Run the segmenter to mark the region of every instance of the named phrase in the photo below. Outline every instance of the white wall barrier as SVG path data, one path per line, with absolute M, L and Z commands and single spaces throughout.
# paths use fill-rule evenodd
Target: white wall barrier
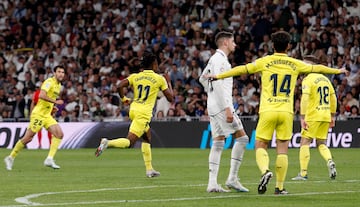
M 0 146 L 5 148 L 12 149 L 16 143 L 24 134 L 29 123 L 25 122 L 4 122 L 0 124 Z M 76 146 L 81 141 L 84 134 L 98 124 L 95 122 L 82 122 L 84 123 L 76 122 L 71 123 L 60 123 L 64 133 L 63 141 L 59 147 L 62 148 L 67 148 L 63 145 L 69 145 L 69 143 L 73 143 L 73 146 Z M 41 144 L 42 148 L 47 149 L 49 148 L 49 142 L 47 132 L 44 128 L 41 132 L 42 136 Z M 36 134 L 31 142 L 27 144 L 27 149 L 38 149 L 39 145 L 38 139 L 38 135 Z
M 198 148 L 205 149 L 210 147 L 211 143 L 211 129 L 208 122 L 196 121 L 178 121 L 172 122 L 162 121 L 154 121 L 151 123 L 152 133 L 152 147 L 175 147 Z M 126 137 L 128 132 L 129 122 L 72 122 L 70 123 L 59 123 L 64 132 L 64 138 L 59 148 L 63 149 L 88 148 L 94 148 L 98 146 L 99 142 L 102 137 L 113 138 Z M 348 120 L 350 121 L 337 122 L 335 128 L 329 130 L 327 144 L 331 148 L 360 148 L 360 120 Z M 12 149 L 17 141 L 23 136 L 29 123 L 27 122 L 0 122 L 0 148 L 5 148 Z M 250 142 L 247 146 L 248 149 L 253 149 L 254 147 L 256 132 L 256 121 L 243 121 L 245 129 L 250 138 Z M 289 144 L 290 148 L 296 148 L 300 146 L 300 125 L 299 121 L 294 121 L 294 130 L 292 138 Z M 47 132 L 44 128 L 42 131 L 42 141 L 41 146 L 45 149 L 49 149 L 49 142 L 47 136 Z M 37 135 L 35 135 L 34 139 L 26 145 L 28 149 L 38 149 L 39 145 Z M 226 142 L 225 148 L 231 148 L 234 143 L 230 134 Z M 271 143 L 271 147 L 275 147 L 275 138 Z M 311 146 L 315 147 L 315 141 Z

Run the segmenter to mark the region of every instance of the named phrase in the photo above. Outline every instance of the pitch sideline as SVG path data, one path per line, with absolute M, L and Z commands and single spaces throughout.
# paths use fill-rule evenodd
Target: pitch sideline
M 154 202 L 161 202 L 178 201 L 195 200 L 214 199 L 233 198 L 245 196 L 247 197 L 252 196 L 250 197 L 279 196 L 277 195 L 270 194 L 266 195 L 252 195 L 246 194 L 226 195 L 222 194 L 222 195 L 217 194 L 217 196 L 188 197 L 182 198 L 153 199 L 147 200 L 123 200 L 101 201 L 82 202 L 64 203 L 47 203 L 47 204 L 32 202 L 31 199 L 36 198 L 43 196 L 49 195 L 79 193 L 95 192 L 117 190 L 131 190 L 142 189 L 161 188 L 165 188 L 179 187 L 179 185 L 156 185 L 152 186 L 141 186 L 137 187 L 117 188 L 107 188 L 88 190 L 63 191 L 61 192 L 47 192 L 27 195 L 23 197 L 14 198 L 19 205 L 10 205 L 0 206 L 1 207 L 15 207 L 38 206 L 56 206 L 79 205 L 91 205 L 95 204 L 118 203 L 131 203 Z M 360 190 L 356 191 L 351 190 L 351 191 L 322 192 L 291 193 L 285 196 L 305 196 L 312 195 L 331 194 L 354 193 L 359 193 Z M 206 186 L 206 184 L 200 184 L 196 185 L 182 185 L 185 187 L 193 187 Z M 341 182 L 359 182 L 360 180 L 345 180 Z M 311 181 L 319 183 L 328 181 Z M 291 182 L 294 183 L 304 183 L 302 182 Z M 258 184 L 256 183 L 248 183 L 251 184 Z

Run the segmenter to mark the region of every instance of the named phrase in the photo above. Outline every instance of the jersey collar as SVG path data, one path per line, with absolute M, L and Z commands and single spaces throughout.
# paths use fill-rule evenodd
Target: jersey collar
M 55 83 L 60 83 L 56 78 L 54 75 L 52 78 L 53 79 Z
M 220 49 L 216 49 L 216 52 L 220 53 L 221 55 L 227 59 L 227 55 L 221 50 Z
M 274 55 L 279 56 L 289 56 L 285 53 L 276 53 L 275 51 Z
M 154 71 L 150 69 L 148 70 L 143 70 L 143 72 L 148 73 L 154 73 Z

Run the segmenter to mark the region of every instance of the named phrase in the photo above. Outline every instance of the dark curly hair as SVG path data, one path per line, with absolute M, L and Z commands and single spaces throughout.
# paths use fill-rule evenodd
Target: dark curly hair
M 144 69 L 152 69 L 152 65 L 156 60 L 157 62 L 157 57 L 154 53 L 147 51 L 145 51 L 143 55 L 143 57 L 141 63 L 141 67 Z
M 53 68 L 53 72 L 56 72 L 58 68 L 59 69 L 64 69 L 65 71 L 65 67 L 61 65 L 58 65 Z
M 286 52 L 287 49 L 291 39 L 291 37 L 289 33 L 284 31 L 280 31 L 272 34 L 271 37 L 275 51 L 281 53 Z

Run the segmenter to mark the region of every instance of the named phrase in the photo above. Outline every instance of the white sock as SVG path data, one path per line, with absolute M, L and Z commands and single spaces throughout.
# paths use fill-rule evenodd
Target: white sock
M 238 173 L 243 157 L 246 147 L 247 142 L 248 144 L 249 139 L 247 135 L 240 137 L 235 139 L 235 141 L 234 145 L 232 149 L 231 155 L 230 170 L 228 178 L 228 180 L 238 179 Z
M 220 164 L 221 156 L 223 149 L 225 141 L 223 140 L 220 141 L 213 141 L 209 156 L 209 185 L 216 185 L 217 183 L 217 178 Z

